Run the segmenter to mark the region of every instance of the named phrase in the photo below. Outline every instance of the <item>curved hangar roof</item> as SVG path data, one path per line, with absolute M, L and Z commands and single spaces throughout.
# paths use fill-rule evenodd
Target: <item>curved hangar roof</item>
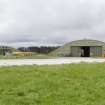
M 71 46 L 105 46 L 105 43 L 101 41 L 95 40 L 83 39 L 85 40 L 79 40 L 73 41 L 69 43 L 67 43 Z
M 74 46 L 102 46 L 104 51 L 105 49 L 105 43 L 101 41 L 95 40 L 86 39 L 82 40 L 79 40 L 73 41 L 62 46 L 49 54 L 49 55 L 54 56 L 59 56 L 61 54 L 68 55 L 71 51 L 71 47 Z

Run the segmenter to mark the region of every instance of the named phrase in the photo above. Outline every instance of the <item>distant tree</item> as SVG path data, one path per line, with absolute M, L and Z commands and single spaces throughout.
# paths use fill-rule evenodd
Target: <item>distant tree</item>
M 17 50 L 24 52 L 28 51 L 27 47 L 19 47 Z
M 17 49 L 20 51 L 26 52 L 25 51 L 31 52 L 35 52 L 43 54 L 47 54 L 54 50 L 58 48 L 60 46 L 54 47 L 49 46 L 47 47 L 48 46 L 43 46 L 39 47 L 35 46 L 36 47 L 30 46 L 32 47 L 26 47 L 28 48 L 24 47 L 21 47 Z

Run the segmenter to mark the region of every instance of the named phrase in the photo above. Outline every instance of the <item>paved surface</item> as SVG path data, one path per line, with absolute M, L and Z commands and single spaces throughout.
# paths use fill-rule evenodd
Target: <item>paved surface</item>
M 6 60 L 0 60 L 0 66 L 6 66 L 21 65 L 35 65 L 33 64 L 40 65 L 46 65 L 61 64 L 68 64 L 75 63 L 86 62 L 90 63 L 95 62 L 105 62 L 105 58 L 57 58 L 55 59 L 25 59 L 11 60 L 12 59 Z

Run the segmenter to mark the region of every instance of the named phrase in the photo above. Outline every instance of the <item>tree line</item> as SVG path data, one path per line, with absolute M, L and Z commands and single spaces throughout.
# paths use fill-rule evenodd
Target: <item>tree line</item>
M 42 47 L 22 47 L 18 48 L 19 51 L 26 52 L 34 52 L 42 54 L 46 54 L 50 53 L 50 52 L 55 50 L 56 49 L 60 47 L 60 46 L 55 47 L 47 46 L 49 47 L 45 46 L 40 46 Z

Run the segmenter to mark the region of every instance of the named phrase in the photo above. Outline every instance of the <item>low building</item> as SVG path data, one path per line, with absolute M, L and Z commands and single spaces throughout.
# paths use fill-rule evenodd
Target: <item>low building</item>
M 58 56 L 63 57 L 67 56 L 74 57 L 100 57 L 104 56 L 105 52 L 105 43 L 101 41 L 95 40 L 83 39 L 85 40 L 79 40 L 73 41 L 69 43 L 68 43 L 54 51 L 49 54 L 52 56 Z

